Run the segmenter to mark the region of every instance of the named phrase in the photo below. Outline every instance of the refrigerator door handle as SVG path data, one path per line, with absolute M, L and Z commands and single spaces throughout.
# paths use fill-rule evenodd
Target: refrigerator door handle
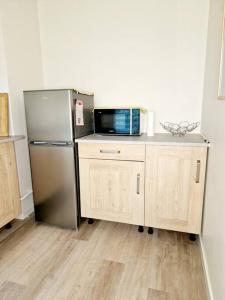
M 49 142 L 41 141 L 31 141 L 30 144 L 35 145 L 47 145 L 48 143 Z
M 51 145 L 56 146 L 67 146 L 72 145 L 72 142 L 52 142 Z

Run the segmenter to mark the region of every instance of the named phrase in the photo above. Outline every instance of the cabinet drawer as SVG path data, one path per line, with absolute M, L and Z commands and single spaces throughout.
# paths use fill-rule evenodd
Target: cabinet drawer
M 145 159 L 145 145 L 141 145 L 113 144 L 79 144 L 79 157 L 82 158 L 88 158 L 109 159 L 123 160 L 140 161 L 144 161 Z

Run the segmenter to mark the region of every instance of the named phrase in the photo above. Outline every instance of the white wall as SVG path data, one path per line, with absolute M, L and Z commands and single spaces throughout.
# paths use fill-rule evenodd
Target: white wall
M 207 178 L 205 199 L 204 218 L 202 240 L 202 245 L 205 257 L 205 262 L 208 269 L 208 274 L 211 285 L 211 294 L 213 294 L 215 300 L 222 300 L 225 296 L 225 102 L 217 99 L 219 72 L 220 54 L 223 11 L 223 4 L 224 0 L 211 0 L 210 5 L 209 26 L 208 33 L 207 54 L 205 74 L 204 95 L 202 117 L 202 133 L 210 140 L 211 146 L 209 150 L 209 154 Z
M 4 92 L 8 93 L 9 91 L 8 79 L 7 66 L 5 51 L 5 47 L 3 37 L 3 33 L 2 29 L 1 18 L 0 19 L 0 92 Z M 9 103 L 9 133 L 12 134 L 13 134 L 13 125 L 12 118 L 11 103 Z
M 0 0 L 0 13 L 2 33 L 2 37 L 1 41 L 4 47 L 5 79 L 7 75 L 8 88 L 10 99 L 10 110 L 12 118 L 10 126 L 12 134 L 26 134 L 26 127 L 23 97 L 23 90 L 30 89 L 43 88 L 43 86 L 41 52 L 36 0 Z M 21 196 L 23 212 L 22 217 L 26 216 L 33 210 L 32 189 L 27 141 L 23 140 L 16 143 L 16 149 Z
M 0 22 L 0 91 L 3 92 L 8 92 L 8 85 L 7 68 L 6 63 L 5 52 L 3 38 L 1 22 L 1 19 Z
M 208 0 L 141 0 L 94 0 L 38 0 L 41 39 L 45 82 L 45 87 L 73 87 L 95 92 L 95 106 L 141 106 L 156 112 L 156 131 L 161 130 L 159 121 L 180 121 L 185 120 L 200 121 L 201 111 L 208 14 Z

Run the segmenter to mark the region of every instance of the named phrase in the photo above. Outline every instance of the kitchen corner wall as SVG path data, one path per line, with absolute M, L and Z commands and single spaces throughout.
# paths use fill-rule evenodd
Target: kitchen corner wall
M 43 87 L 43 78 L 39 29 L 37 13 L 37 5 L 36 0 L 0 0 L 0 61 L 1 65 L 0 72 L 0 90 L 9 93 L 10 105 L 10 133 L 16 135 L 21 134 L 26 135 L 26 127 L 23 97 L 23 90 L 41 88 Z M 33 205 L 32 188 L 27 141 L 25 140 L 16 142 L 16 151 L 22 208 L 22 213 L 20 217 L 23 218 L 33 211 Z
M 44 71 L 45 88 L 71 87 L 94 92 L 96 106 L 106 107 L 111 106 L 141 106 L 156 112 L 156 131 L 162 131 L 158 121 L 200 121 L 202 99 L 208 15 L 208 0 L 141 0 L 94 0 L 38 0 L 40 29 Z
M 209 150 L 208 167 L 206 184 L 204 213 L 203 230 L 201 242 L 210 289 L 211 299 L 218 300 L 225 299 L 225 101 L 219 100 L 217 98 L 219 75 L 222 32 L 223 12 L 224 0 L 210 0 L 210 7 L 207 49 L 203 103 L 202 118 L 202 134 L 209 139 L 211 146 Z
M 26 134 L 26 129 L 22 91 L 28 89 L 73 87 L 94 92 L 96 106 L 141 106 L 156 112 L 156 131 L 162 131 L 158 121 L 180 121 L 184 120 L 197 121 L 201 120 L 201 112 L 206 44 L 209 0 L 173 0 L 169 1 L 161 0 L 114 0 L 63 0 L 0 0 L 0 86 L 2 91 L 8 91 L 10 95 L 10 126 L 12 134 Z M 27 144 L 25 140 L 17 143 L 16 147 L 21 194 L 23 206 L 23 218 L 33 209 L 31 180 Z

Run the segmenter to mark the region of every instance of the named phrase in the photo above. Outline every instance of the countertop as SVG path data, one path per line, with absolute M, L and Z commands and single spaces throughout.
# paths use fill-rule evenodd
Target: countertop
M 92 134 L 75 140 L 75 142 L 80 143 L 102 143 L 135 144 L 149 144 L 156 145 L 154 144 L 161 145 L 173 145 L 190 146 L 194 146 L 203 147 L 201 146 L 209 147 L 208 141 L 205 141 L 203 137 L 199 134 L 188 134 L 183 137 L 173 136 L 167 133 L 156 133 L 155 135 L 150 137 L 145 134 L 138 136 L 112 136 Z
M 22 135 L 16 135 L 16 136 L 0 137 L 0 144 L 6 143 L 13 142 L 24 139 L 26 137 Z

